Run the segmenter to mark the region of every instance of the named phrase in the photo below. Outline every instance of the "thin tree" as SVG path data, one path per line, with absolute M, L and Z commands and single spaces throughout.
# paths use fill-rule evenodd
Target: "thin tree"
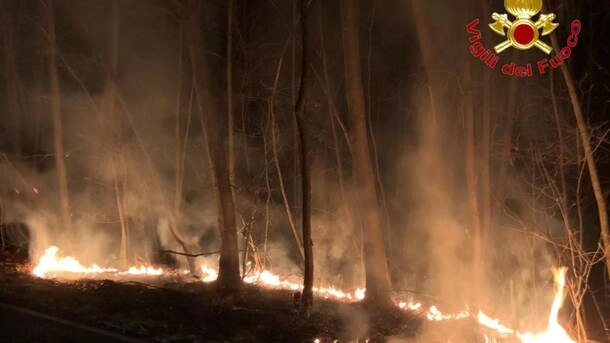
M 221 246 L 217 284 L 220 288 L 230 291 L 236 291 L 241 285 L 239 269 L 238 243 L 236 225 L 234 200 L 230 177 L 230 164 L 228 156 L 228 130 L 227 115 L 221 112 L 210 93 L 213 88 L 209 73 L 207 61 L 204 52 L 204 42 L 202 35 L 200 16 L 202 10 L 200 1 L 190 0 L 187 7 L 188 15 L 189 50 L 193 76 L 195 80 L 196 97 L 207 149 L 209 166 L 214 180 L 218 209 L 218 223 L 221 236 Z
M 314 274 L 313 255 L 313 244 L 311 234 L 311 186 L 310 167 L 308 159 L 308 149 L 305 125 L 307 86 L 309 73 L 308 62 L 308 36 L 309 32 L 307 17 L 307 0 L 301 0 L 301 25 L 302 45 L 301 68 L 301 78 L 298 91 L 298 97 L 295 106 L 296 125 L 297 129 L 299 154 L 300 158 L 300 168 L 302 188 L 302 231 L 304 254 L 304 287 L 301 299 L 301 312 L 308 317 L 313 300 L 313 278 Z
M 57 60 L 57 47 L 53 1 L 50 0 L 44 3 L 46 4 L 47 34 L 48 68 L 51 96 L 51 108 L 53 127 L 54 158 L 57 172 L 59 191 L 61 220 L 64 231 L 69 234 L 73 232 L 71 219 L 69 194 L 65 161 L 64 162 L 65 155 L 63 141 L 63 132 L 60 91 Z
M 594 156 L 594 151 L 591 145 L 591 136 L 588 126 L 584 117 L 578 94 L 570 71 L 564 62 L 560 67 L 561 72 L 568 90 L 570 101 L 572 105 L 572 111 L 576 121 L 578 132 L 582 142 L 587 167 L 598 210 L 598 216 L 600 228 L 600 232 L 606 264 L 608 280 L 610 277 L 610 227 L 608 217 L 607 206 L 600 180 Z M 555 51 L 559 51 L 559 45 L 554 34 L 551 38 Z
M 235 155 L 234 132 L 234 121 L 233 98 L 233 66 L 232 62 L 233 58 L 233 16 L 234 0 L 228 0 L 227 7 L 227 41 L 226 46 L 227 54 L 226 58 L 227 96 L 227 117 L 228 123 L 227 127 L 228 131 L 228 155 L 230 180 L 233 188 L 235 185 Z
M 352 212 L 359 215 L 359 219 L 364 235 L 364 251 L 366 282 L 366 299 L 372 303 L 383 305 L 391 304 L 389 292 L 391 287 L 388 264 L 382 229 L 381 218 L 376 189 L 375 173 L 372 165 L 367 126 L 365 101 L 362 78 L 358 24 L 359 18 L 359 0 L 341 0 L 342 35 L 343 41 L 346 95 L 352 132 L 350 136 L 353 151 L 353 171 L 358 190 L 359 208 Z
M 110 122 L 121 123 L 115 118 L 116 96 L 116 78 L 118 71 L 118 51 L 119 29 L 119 15 L 118 0 L 113 0 L 112 5 L 111 36 L 109 44 L 108 65 L 107 78 L 106 82 L 103 107 L 105 115 L 110 118 Z M 119 218 L 121 231 L 120 250 L 120 264 L 122 268 L 126 268 L 128 264 L 129 236 L 129 228 L 125 203 L 125 189 L 124 180 L 120 180 L 122 173 L 118 173 L 118 168 L 124 166 L 124 162 L 121 150 L 117 147 L 116 155 L 112 163 L 112 167 L 114 171 L 114 178 L 113 183 Z M 111 128 L 120 130 L 120 127 L 115 128 Z
M 17 20 L 19 12 L 19 7 L 14 4 L 3 1 L 0 5 L 2 24 L 2 33 L 1 33 L 4 62 L 4 70 L 5 90 L 7 106 L 7 118 L 12 128 L 11 133 L 13 144 L 13 152 L 17 155 L 21 154 L 23 147 L 23 123 L 20 103 L 19 98 L 19 75 L 17 69 L 17 52 L 16 29 L 18 26 Z

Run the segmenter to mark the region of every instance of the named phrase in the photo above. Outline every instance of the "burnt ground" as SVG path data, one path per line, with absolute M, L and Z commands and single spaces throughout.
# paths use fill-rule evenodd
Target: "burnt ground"
M 320 337 L 322 342 L 348 341 L 357 336 L 370 338 L 370 342 L 383 342 L 387 336 L 414 336 L 423 320 L 399 311 L 380 314 L 359 304 L 349 304 L 317 299 L 311 317 L 305 320 L 296 310 L 291 292 L 263 289 L 247 285 L 239 298 L 222 300 L 212 284 L 182 280 L 177 277 L 149 278 L 136 282 L 124 280 L 93 280 L 63 281 L 39 279 L 30 275 L 27 266 L 5 262 L 0 265 L 0 342 L 122 342 L 129 337 L 147 342 L 311 342 Z M 116 340 L 113 334 L 121 335 Z M 99 328 L 104 332 L 96 333 Z

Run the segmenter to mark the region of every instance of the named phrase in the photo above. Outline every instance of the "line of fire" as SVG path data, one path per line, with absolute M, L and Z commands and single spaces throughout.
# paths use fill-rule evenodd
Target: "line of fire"
M 0 0 L 0 343 L 129 342 L 190 343 L 610 343 L 610 33 L 610 2 L 569 0 L 243 0 Z

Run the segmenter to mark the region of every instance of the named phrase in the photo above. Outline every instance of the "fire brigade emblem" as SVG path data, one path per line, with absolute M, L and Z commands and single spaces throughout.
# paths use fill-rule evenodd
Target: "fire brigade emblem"
M 516 18 L 514 21 L 509 20 L 508 15 L 504 14 L 492 13 L 492 19 L 496 21 L 488 26 L 499 35 L 507 37 L 505 41 L 495 46 L 494 50 L 499 54 L 511 47 L 521 50 L 527 50 L 535 46 L 546 54 L 552 53 L 552 47 L 539 38 L 548 35 L 554 31 L 560 24 L 552 22 L 556 17 L 554 13 L 540 14 L 537 21 L 532 20 L 542 9 L 542 0 L 505 0 L 504 4 L 506 11 Z

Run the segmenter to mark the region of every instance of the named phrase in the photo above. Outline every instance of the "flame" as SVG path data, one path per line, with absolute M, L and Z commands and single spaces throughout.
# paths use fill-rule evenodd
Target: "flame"
M 292 282 L 282 278 L 278 275 L 268 270 L 261 270 L 245 276 L 243 280 L 246 283 L 259 285 L 264 287 L 294 291 L 299 291 L 303 289 L 303 284 Z M 327 287 L 313 287 L 313 293 L 320 297 L 348 301 L 356 301 L 364 299 L 365 293 L 365 289 L 361 288 L 357 288 L 352 292 L 347 292 L 332 286 Z M 218 276 L 217 270 L 204 265 L 202 265 L 201 270 L 204 275 L 202 279 L 203 282 L 212 282 L 216 280 Z
M 495 331 L 502 336 L 514 335 L 523 343 L 576 343 L 559 323 L 558 320 L 559 311 L 563 303 L 565 295 L 565 288 L 567 267 L 553 269 L 555 288 L 555 294 L 548 320 L 548 324 L 545 331 L 538 333 L 527 332 L 521 333 L 500 324 L 499 320 L 490 318 L 481 311 L 479 312 L 478 319 L 479 324 Z M 485 336 L 486 342 L 495 342 L 495 339 Z
M 122 272 L 119 274 L 128 275 L 162 275 L 163 273 L 163 269 L 161 268 L 156 268 L 148 266 L 141 265 L 138 267 L 130 267 L 126 272 Z
M 486 328 L 496 335 L 503 338 L 509 336 L 517 338 L 521 343 L 576 343 L 558 322 L 558 316 L 564 300 L 567 268 L 563 267 L 553 270 L 555 289 L 555 293 L 549 316 L 546 330 L 540 333 L 522 332 L 513 329 L 501 324 L 499 319 L 492 318 L 479 309 L 475 319 L 481 326 Z M 164 269 L 147 266 L 131 267 L 125 271 L 114 268 L 104 268 L 95 264 L 89 267 L 85 267 L 75 258 L 68 256 L 58 256 L 59 248 L 51 245 L 45 252 L 32 272 L 36 276 L 43 278 L 60 273 L 83 274 L 94 274 L 109 273 L 117 275 L 163 275 Z M 395 305 L 405 311 L 421 313 L 430 321 L 449 321 L 466 319 L 474 316 L 467 310 L 451 314 L 445 314 L 433 305 L 427 308 L 421 302 L 398 300 Z M 301 283 L 292 282 L 268 270 L 260 270 L 245 276 L 243 282 L 269 288 L 296 291 L 300 291 L 304 288 Z M 362 288 L 357 288 L 353 291 L 345 291 L 332 286 L 320 287 L 313 287 L 314 294 L 320 297 L 344 301 L 359 301 L 364 299 L 366 290 Z M 201 264 L 202 282 L 214 282 L 218 277 L 218 270 Z M 500 341 L 495 337 L 484 333 L 483 338 L 486 343 L 495 343 Z
M 498 319 L 493 319 L 481 311 L 479 311 L 477 318 L 480 324 L 497 332 L 502 336 L 514 334 L 514 330 L 504 326 L 500 323 Z M 491 340 L 492 339 L 486 336 L 486 340 L 487 339 Z
M 203 282 L 211 282 L 216 280 L 218 276 L 218 272 L 214 269 L 206 267 L 208 266 L 202 265 L 201 266 L 201 270 L 204 275 L 205 275 L 202 279 Z
M 55 246 L 51 246 L 45 250 L 44 255 L 40 258 L 39 263 L 33 270 L 33 274 L 42 278 L 46 277 L 48 273 L 64 273 L 87 274 L 93 274 L 117 272 L 119 270 L 112 268 L 102 268 L 95 264 L 90 267 L 83 266 L 79 261 L 72 257 L 68 256 L 58 256 L 59 248 Z
M 160 268 L 157 269 L 149 266 L 140 265 L 139 267 L 132 266 L 126 271 L 122 271 L 116 268 L 107 268 L 101 267 L 95 264 L 89 267 L 84 267 L 76 258 L 69 256 L 59 256 L 60 249 L 54 245 L 46 249 L 37 266 L 33 269 L 32 273 L 36 276 L 44 278 L 50 275 L 63 274 L 97 274 L 108 273 L 120 275 L 162 275 L 164 271 Z
M 470 317 L 470 313 L 466 310 L 459 312 L 455 314 L 444 314 L 435 306 L 431 306 L 428 310 L 426 314 L 426 318 L 431 321 L 440 321 L 457 320 L 464 319 Z
M 548 322 L 547 330 L 538 334 L 527 332 L 522 334 L 518 334 L 519 339 L 524 343 L 575 343 L 575 341 L 570 337 L 562 326 L 558 323 L 558 315 L 563 303 L 565 295 L 565 285 L 567 268 L 564 267 L 553 270 L 554 279 L 556 290 L 549 317 Z

